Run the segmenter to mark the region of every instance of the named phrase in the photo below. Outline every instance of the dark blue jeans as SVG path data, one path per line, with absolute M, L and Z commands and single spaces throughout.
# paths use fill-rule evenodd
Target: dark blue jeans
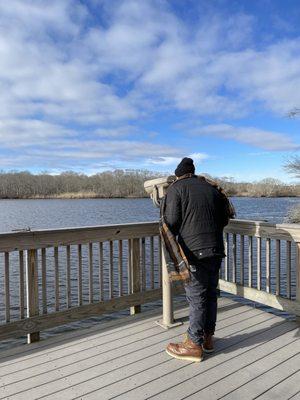
M 220 257 L 212 257 L 199 260 L 190 265 L 191 273 L 191 278 L 189 283 L 185 284 L 186 297 L 189 304 L 189 322 L 188 335 L 193 342 L 200 345 L 203 343 L 203 334 L 214 334 L 215 330 L 217 313 L 217 303 L 219 271 L 221 266 L 222 258 Z

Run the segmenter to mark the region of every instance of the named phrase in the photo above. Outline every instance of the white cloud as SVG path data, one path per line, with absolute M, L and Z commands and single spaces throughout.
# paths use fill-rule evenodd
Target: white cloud
M 211 115 L 221 120 L 234 117 L 239 118 L 259 107 L 279 115 L 300 104 L 300 38 L 289 39 L 261 45 L 257 50 L 253 42 L 254 17 L 238 14 L 226 19 L 216 13 L 190 26 L 173 13 L 167 1 L 120 0 L 108 2 L 94 1 L 94 16 L 84 2 L 64 1 L 11 0 L 0 2 L 0 142 L 2 147 L 15 152 L 18 146 L 28 147 L 28 154 L 36 164 L 46 162 L 53 163 L 56 158 L 62 164 L 71 165 L 73 159 L 76 165 L 81 157 L 83 164 L 98 157 L 105 161 L 109 157 L 150 160 L 153 165 L 173 165 L 181 158 L 181 152 L 174 146 L 137 141 L 137 134 L 147 134 L 141 129 L 131 127 L 164 110 L 188 112 L 195 117 Z M 238 128 L 224 124 L 202 127 L 197 133 L 212 134 L 269 150 L 298 150 L 298 146 L 284 134 L 252 128 Z M 2 167 L 17 157 L 13 152 L 11 158 L 2 158 Z M 193 158 L 201 163 L 207 156 L 200 153 Z M 26 161 L 26 154 L 19 157 L 20 164 Z
M 295 143 L 288 137 L 284 134 L 280 133 L 258 129 L 254 127 L 237 127 L 227 124 L 215 124 L 195 128 L 190 131 L 193 135 L 210 135 L 220 137 L 224 139 L 233 139 L 246 144 L 271 151 L 293 151 L 300 150 L 300 144 Z
M 164 156 L 158 157 L 154 157 L 148 160 L 148 162 L 151 166 L 151 164 L 158 165 L 164 167 L 173 167 L 177 165 L 181 160 L 184 157 L 189 157 L 193 159 L 195 164 L 196 163 L 202 163 L 202 162 L 211 157 L 207 154 L 203 153 L 195 153 L 187 155 L 182 155 L 178 157 L 171 156 L 169 157 Z

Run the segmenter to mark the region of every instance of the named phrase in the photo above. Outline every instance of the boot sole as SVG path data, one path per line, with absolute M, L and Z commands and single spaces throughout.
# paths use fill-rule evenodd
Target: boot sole
M 177 359 L 191 361 L 195 362 L 199 362 L 203 361 L 204 357 L 202 356 L 201 358 L 197 357 L 189 356 L 182 356 L 175 354 L 171 352 L 167 349 L 166 348 L 166 353 L 172 357 Z
M 209 354 L 214 352 L 216 350 L 214 349 L 205 349 L 203 346 L 203 350 L 204 352 Z

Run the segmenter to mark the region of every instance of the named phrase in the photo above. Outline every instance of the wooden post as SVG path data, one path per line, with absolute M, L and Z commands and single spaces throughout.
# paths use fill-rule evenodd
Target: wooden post
M 276 295 L 280 296 L 281 284 L 280 279 L 281 281 L 280 265 L 281 267 L 281 243 L 279 239 L 277 239 L 276 242 Z
M 261 237 L 257 237 L 257 289 L 260 290 L 261 290 Z
M 291 241 L 287 241 L 286 244 L 286 286 L 287 298 L 290 299 L 291 299 Z
M 19 251 L 19 273 L 20 283 L 19 288 L 20 310 L 20 319 L 24 319 L 24 311 L 25 307 L 24 302 L 24 292 L 25 294 L 24 285 L 24 259 L 23 250 L 21 251 Z
M 172 286 L 170 281 L 165 258 L 164 253 L 161 247 L 162 273 L 162 291 L 163 309 L 163 313 L 162 320 L 156 321 L 156 323 L 165 329 L 167 329 L 178 326 L 184 323 L 181 321 L 174 321 L 173 305 L 172 290 Z M 161 240 L 160 245 L 162 246 Z
M 229 281 L 229 233 L 226 232 L 225 235 L 225 252 L 226 256 L 224 261 L 225 271 L 225 280 L 228 281 Z
M 244 283 L 244 235 L 241 235 L 240 238 L 240 283 L 243 287 Z
M 248 236 L 248 286 L 251 287 L 252 287 L 253 269 L 253 238 L 252 236 Z
M 266 240 L 266 292 L 269 293 L 270 293 L 271 279 L 271 275 L 270 277 L 271 271 L 271 240 L 272 239 L 268 238 Z
M 233 234 L 232 249 L 232 256 L 233 254 L 232 263 L 232 282 L 235 283 L 236 283 L 236 276 L 237 258 L 237 249 L 236 242 L 237 244 L 236 238 L 236 234 Z
M 296 245 L 296 300 L 300 301 L 300 242 L 297 242 Z
M 27 312 L 27 316 L 28 318 L 39 314 L 38 293 L 38 273 L 37 254 L 37 250 L 31 249 L 26 251 L 27 254 L 26 259 L 26 290 Z M 28 344 L 39 341 L 40 337 L 40 332 L 32 332 L 27 335 L 27 340 Z
M 132 276 L 131 285 L 131 293 L 135 293 L 140 292 L 140 244 L 139 239 L 135 238 L 133 240 L 132 238 L 131 255 L 131 278 Z M 137 313 L 140 313 L 141 309 L 141 305 L 135 305 L 131 307 L 130 308 L 130 314 L 133 315 Z

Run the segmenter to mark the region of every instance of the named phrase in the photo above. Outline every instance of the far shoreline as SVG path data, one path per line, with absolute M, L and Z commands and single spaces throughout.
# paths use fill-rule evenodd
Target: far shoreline
M 86 200 L 91 200 L 96 199 L 107 200 L 122 199 L 126 200 L 143 199 L 150 199 L 150 196 L 115 196 L 107 197 L 96 195 L 89 195 L 79 194 L 71 193 L 73 194 L 66 193 L 66 194 L 47 196 L 9 197 L 0 197 L 0 200 Z M 289 195 L 271 196 L 273 195 L 268 196 L 264 195 L 258 196 L 254 196 L 246 194 L 240 194 L 236 195 L 230 195 L 229 198 L 254 198 L 252 199 L 267 198 L 269 199 L 274 198 L 300 198 L 300 195 Z

